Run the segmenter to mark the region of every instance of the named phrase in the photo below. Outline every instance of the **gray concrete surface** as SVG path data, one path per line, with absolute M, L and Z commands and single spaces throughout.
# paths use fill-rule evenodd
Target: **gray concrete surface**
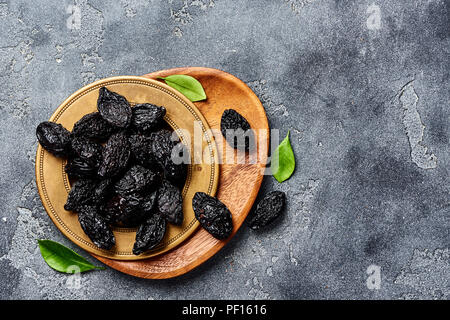
M 389 1 L 385 0 L 260 0 L 236 1 L 214 0 L 136 0 L 102 1 L 98 0 L 48 1 L 0 0 L 0 112 L 1 157 L 0 162 L 0 299 L 387 299 L 450 299 L 450 293 L 450 191 L 449 166 L 450 162 L 449 125 L 450 2 L 446 0 Z M 60 234 L 43 209 L 34 183 L 35 128 L 39 122 L 46 120 L 63 100 L 80 87 L 94 80 L 115 75 L 137 75 L 172 67 L 190 65 L 215 67 L 236 75 L 252 88 L 264 104 L 272 128 L 279 128 L 283 137 L 289 129 L 298 166 L 293 177 L 280 185 L 273 177 L 265 177 L 262 193 L 274 189 L 288 192 L 288 208 L 283 219 L 259 233 L 243 227 L 225 248 L 199 268 L 176 279 L 156 281 L 137 279 L 110 269 L 81 274 L 79 289 L 70 284 L 68 276 L 49 269 L 39 254 L 36 238 L 48 238 L 58 241 L 88 256 Z

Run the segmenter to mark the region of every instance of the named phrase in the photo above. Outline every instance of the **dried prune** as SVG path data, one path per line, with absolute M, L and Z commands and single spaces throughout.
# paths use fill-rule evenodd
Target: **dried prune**
M 112 223 L 128 227 L 136 226 L 153 214 L 156 201 L 156 191 L 145 195 L 137 193 L 129 194 L 122 196 L 116 195 L 111 198 L 103 208 L 103 214 Z
M 182 196 L 181 191 L 177 187 L 173 185 L 168 181 L 164 180 L 158 190 L 157 207 L 160 214 L 169 222 L 176 225 L 181 225 L 183 221 Z
M 164 165 L 167 159 L 170 159 L 174 146 L 178 143 L 172 140 L 177 136 L 167 129 L 163 129 L 158 131 L 151 134 L 153 155 L 160 164 Z
M 78 179 L 73 185 L 71 189 L 67 198 L 66 204 L 64 206 L 65 210 L 72 211 L 77 211 L 81 206 L 86 205 L 98 205 L 102 203 L 109 192 L 109 189 L 112 181 L 109 179 L 98 181 L 90 179 Z
M 137 255 L 154 248 L 161 242 L 164 237 L 166 230 L 166 222 L 164 218 L 157 214 L 154 214 L 142 224 L 138 228 L 135 241 L 133 248 L 133 254 Z
M 151 170 L 143 167 L 139 165 L 135 165 L 130 168 L 117 182 L 114 187 L 114 189 L 117 194 L 124 195 L 139 192 L 150 189 L 156 187 L 159 181 L 159 176 Z
M 209 195 L 203 192 L 196 192 L 192 201 L 192 205 L 196 218 L 200 223 L 202 227 L 217 239 L 225 239 L 229 237 L 233 228 L 232 215 L 226 205 L 216 198 Z
M 166 109 L 164 107 L 160 107 L 149 103 L 141 104 L 135 105 L 132 109 L 132 126 L 139 131 L 144 132 L 153 130 L 158 129 L 162 125 L 164 121 L 163 119 L 166 113 Z
M 130 148 L 126 134 L 122 132 L 120 132 L 112 135 L 108 140 L 106 144 L 103 149 L 102 156 L 102 162 L 99 167 L 98 171 L 98 175 L 102 177 L 113 177 L 117 175 L 123 171 L 127 167 L 128 161 L 130 157 Z
M 267 225 L 276 219 L 282 212 L 285 205 L 286 199 L 285 193 L 280 191 L 272 191 L 265 196 L 262 200 L 258 202 L 254 213 L 250 219 L 248 223 L 250 228 L 256 230 L 262 227 Z
M 129 136 L 129 142 L 133 159 L 139 164 L 147 168 L 153 169 L 157 165 L 157 161 L 153 155 L 152 148 L 152 138 L 142 135 L 136 134 Z
M 73 156 L 78 157 L 84 160 L 89 163 L 96 168 L 100 165 L 102 157 L 102 149 L 103 147 L 99 144 L 91 141 L 85 138 L 75 136 L 71 142 L 71 147 Z
M 186 180 L 187 172 L 187 164 L 190 160 L 189 153 L 186 146 L 182 143 L 178 143 L 173 149 L 172 156 L 166 159 L 164 165 L 163 163 L 165 177 L 171 182 L 175 185 L 181 187 L 183 186 Z
M 131 122 L 132 116 L 132 112 L 131 107 L 129 103 L 126 98 L 119 94 L 108 90 L 105 86 L 99 89 L 99 96 L 97 102 L 97 108 L 101 116 L 107 121 L 111 124 L 119 128 L 125 128 L 129 126 Z
M 115 239 L 114 235 L 112 231 L 103 217 L 97 213 L 97 208 L 93 206 L 82 206 L 78 213 L 78 219 L 83 230 L 86 234 L 97 247 L 107 250 L 111 249 L 115 244 Z
M 94 180 L 86 179 L 78 179 L 73 185 L 70 191 L 65 206 L 64 204 L 64 209 L 70 211 L 77 211 L 77 209 L 84 205 L 91 203 L 91 196 L 95 189 L 96 185 Z
M 71 136 L 69 131 L 60 124 L 54 122 L 46 121 L 41 123 L 37 126 L 36 133 L 37 138 L 42 147 L 49 152 L 58 157 L 65 157 L 69 155 L 70 151 Z
M 65 167 L 65 171 L 71 179 L 76 178 L 94 178 L 97 174 L 97 168 L 96 164 L 82 158 L 78 157 L 74 158 L 70 158 L 67 163 Z
M 234 148 L 241 150 L 248 151 L 253 148 L 254 142 L 254 135 L 249 123 L 243 116 L 233 109 L 226 109 L 222 114 L 220 126 L 222 135 L 226 138 L 227 142 Z
M 100 141 L 105 141 L 116 129 L 109 122 L 102 118 L 99 112 L 94 112 L 84 116 L 74 124 L 72 132 L 74 136 L 80 136 L 85 138 L 92 139 Z

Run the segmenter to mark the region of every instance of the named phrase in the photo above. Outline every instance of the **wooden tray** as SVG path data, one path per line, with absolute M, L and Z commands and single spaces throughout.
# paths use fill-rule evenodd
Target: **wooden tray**
M 257 97 L 247 85 L 239 79 L 228 73 L 215 69 L 199 67 L 190 67 L 186 68 L 178 68 L 160 71 L 144 75 L 151 79 L 174 74 L 186 74 L 194 77 L 203 85 L 208 100 L 194 103 L 207 121 L 211 129 L 220 130 L 220 121 L 223 111 L 228 108 L 234 108 L 248 120 L 252 129 L 256 129 L 258 157 L 256 163 L 249 161 L 244 164 L 220 164 L 219 188 L 216 196 L 229 208 L 232 213 L 234 228 L 231 236 L 225 240 L 217 240 L 200 227 L 185 241 L 173 249 L 161 255 L 143 260 L 133 261 L 122 261 L 110 259 L 93 254 L 94 257 L 110 267 L 120 271 L 137 277 L 159 279 L 174 277 L 185 273 L 200 265 L 214 255 L 228 242 L 241 226 L 251 208 L 258 193 L 261 184 L 269 146 L 269 130 L 268 121 L 263 106 Z M 223 139 L 220 132 L 215 135 L 219 156 L 219 162 L 228 159 L 234 150 Z

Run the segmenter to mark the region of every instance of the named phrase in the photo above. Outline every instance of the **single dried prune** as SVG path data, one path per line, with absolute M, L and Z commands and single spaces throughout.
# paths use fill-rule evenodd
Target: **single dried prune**
M 221 131 L 222 135 L 226 138 L 227 142 L 234 148 L 241 150 L 248 151 L 253 147 L 254 141 L 254 135 L 249 123 L 243 116 L 236 111 L 232 109 L 226 109 L 223 113 L 221 119 Z
M 129 136 L 129 142 L 131 150 L 132 155 L 135 161 L 139 164 L 147 168 L 152 169 L 157 165 L 157 163 L 152 151 L 152 138 L 141 135 L 135 134 Z
M 113 183 L 113 179 L 105 179 L 97 182 L 91 196 L 92 200 L 92 203 L 95 204 L 99 205 L 105 202 L 106 197 L 107 198 L 111 191 Z
M 125 128 L 129 126 L 131 122 L 132 116 L 132 112 L 131 107 L 129 103 L 126 98 L 119 94 L 108 90 L 105 86 L 99 89 L 99 96 L 97 102 L 97 108 L 102 117 L 111 124 L 119 128 Z
M 166 222 L 164 218 L 157 214 L 154 214 L 142 224 L 139 227 L 136 234 L 136 238 L 135 243 L 133 247 L 133 252 L 136 256 L 155 247 L 160 243 L 164 237 L 166 230 Z
M 248 223 L 249 227 L 254 230 L 256 230 L 262 227 L 267 225 L 277 218 L 282 212 L 285 205 L 286 197 L 284 192 L 278 191 L 272 191 L 265 196 L 262 200 L 258 202 L 254 213 Z
M 65 167 L 65 171 L 71 179 L 76 178 L 94 178 L 97 174 L 97 166 L 96 164 L 82 158 L 76 157 L 78 158 L 70 158 L 67 163 Z
M 151 134 L 152 144 L 152 148 L 153 154 L 157 161 L 162 165 L 164 165 L 167 159 L 170 159 L 174 146 L 179 142 L 172 139 L 176 139 L 176 135 L 173 132 L 166 129 L 163 129 L 158 131 Z
M 58 157 L 68 157 L 70 150 L 71 137 L 70 132 L 61 125 L 50 121 L 46 121 L 41 123 L 37 126 L 36 133 L 37 138 L 42 147 L 49 152 Z
M 216 238 L 220 240 L 228 238 L 232 232 L 233 226 L 231 211 L 219 200 L 203 192 L 196 192 L 192 201 L 192 205 L 196 218 L 200 223 L 203 228 Z
M 137 193 L 129 194 L 123 196 L 117 195 L 113 196 L 102 208 L 102 212 L 103 216 L 107 217 L 110 222 L 114 224 L 118 224 L 122 226 L 129 227 L 137 226 L 154 213 L 155 206 L 156 202 L 157 192 L 155 191 L 145 195 Z
M 73 155 L 82 159 L 97 168 L 100 165 L 102 157 L 102 151 L 103 147 L 101 145 L 91 141 L 85 138 L 76 136 L 72 139 L 71 146 Z
M 81 226 L 83 230 L 86 234 L 97 247 L 108 250 L 112 248 L 115 244 L 115 239 L 114 235 L 112 231 L 103 217 L 97 213 L 97 208 L 93 206 L 84 206 L 80 208 L 78 214 L 78 218 Z
M 130 168 L 123 176 L 120 180 L 118 180 L 114 187 L 115 192 L 120 195 L 124 195 L 139 192 L 150 189 L 156 187 L 159 181 L 159 176 L 151 170 L 143 167 L 139 165 L 135 165 Z
M 149 103 L 141 104 L 135 105 L 132 109 L 132 126 L 139 131 L 144 132 L 153 130 L 157 129 L 164 123 L 163 119 L 166 113 L 166 109 L 164 107 L 160 107 Z
M 158 189 L 158 194 L 157 207 L 160 214 L 169 222 L 176 225 L 181 225 L 183 221 L 182 195 L 180 190 L 168 181 L 164 180 L 161 185 Z
M 102 118 L 99 112 L 92 112 L 94 113 L 87 114 L 77 121 L 74 126 L 72 132 L 76 136 L 80 136 L 85 138 L 92 139 L 100 141 L 105 141 L 116 129 L 109 122 Z
M 103 149 L 102 156 L 102 162 L 99 166 L 98 175 L 102 177 L 113 177 L 117 175 L 123 171 L 127 166 L 130 155 L 130 148 L 126 134 L 122 132 L 118 132 L 120 133 L 113 134 L 108 140 L 106 144 Z
M 178 143 L 172 150 L 172 156 L 166 159 L 164 165 L 163 163 L 165 177 L 176 186 L 183 187 L 186 180 L 187 172 L 187 167 L 186 163 L 189 163 L 190 160 L 189 153 L 186 146 L 182 143 Z
M 76 211 L 82 206 L 91 203 L 91 197 L 96 187 L 95 181 L 88 179 L 78 179 L 73 185 L 69 193 L 66 204 L 64 205 L 64 209 L 70 211 Z
M 98 181 L 90 179 L 78 179 L 73 185 L 69 193 L 66 204 L 64 206 L 65 210 L 78 212 L 78 208 L 84 205 L 100 205 L 105 199 L 109 191 L 110 186 L 112 181 L 109 179 Z

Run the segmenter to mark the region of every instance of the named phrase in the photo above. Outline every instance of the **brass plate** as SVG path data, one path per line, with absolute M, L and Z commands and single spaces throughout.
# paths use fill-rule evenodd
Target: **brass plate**
M 44 207 L 52 220 L 62 233 L 77 245 L 91 253 L 104 257 L 120 260 L 139 260 L 155 256 L 174 248 L 185 240 L 195 231 L 199 224 L 195 218 L 192 206 L 192 199 L 196 191 L 201 191 L 214 196 L 217 190 L 219 178 L 219 168 L 217 150 L 213 137 L 210 133 L 208 123 L 193 103 L 177 91 L 163 83 L 143 77 L 131 76 L 121 76 L 108 78 L 97 81 L 82 88 L 73 94 L 56 109 L 50 120 L 62 124 L 67 130 L 72 130 L 74 123 L 86 114 L 97 111 L 96 105 L 99 88 L 105 86 L 110 90 L 125 96 L 132 105 L 145 102 L 163 106 L 167 109 L 165 120 L 174 130 L 183 129 L 179 133 L 181 139 L 190 149 L 191 163 L 188 167 L 188 176 L 182 192 L 184 218 L 182 226 L 168 225 L 166 234 L 161 244 L 153 250 L 137 256 L 132 253 L 132 249 L 135 239 L 136 229 L 130 228 L 114 228 L 113 232 L 116 238 L 116 245 L 110 250 L 103 250 L 94 245 L 81 228 L 77 214 L 64 210 L 64 206 L 70 187 L 69 179 L 64 171 L 65 160 L 53 156 L 39 145 L 37 150 L 36 161 L 36 178 L 38 190 Z M 203 159 L 202 163 L 193 163 L 194 153 L 193 144 L 194 122 L 201 124 L 201 130 L 203 135 L 201 152 L 202 156 L 197 155 L 196 159 Z

